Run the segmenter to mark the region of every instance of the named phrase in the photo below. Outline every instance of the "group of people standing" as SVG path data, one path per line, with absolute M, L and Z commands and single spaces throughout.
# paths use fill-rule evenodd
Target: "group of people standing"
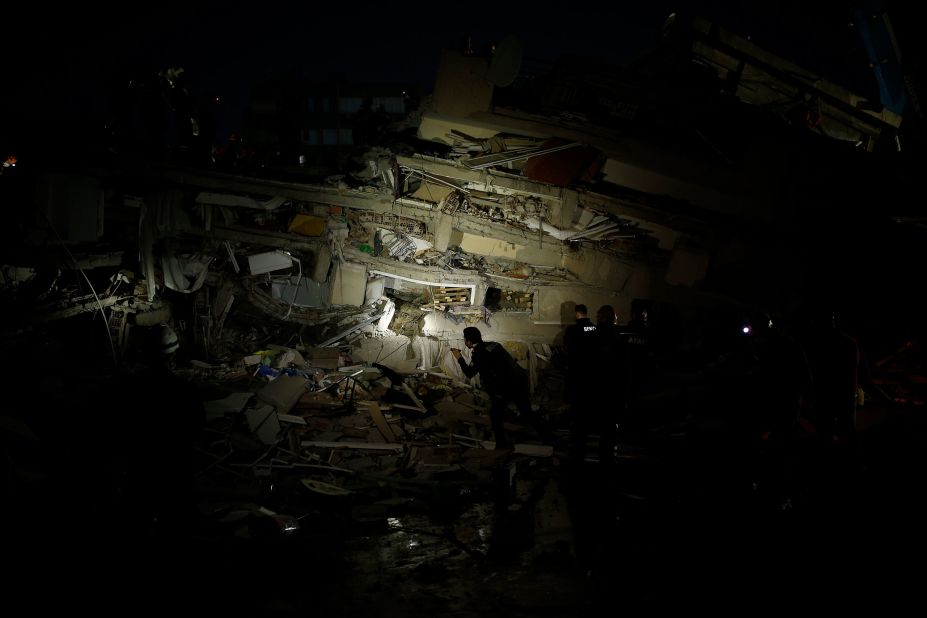
M 567 398 L 570 405 L 571 441 L 569 457 L 571 464 L 578 465 L 585 461 L 587 444 L 590 434 L 598 435 L 598 458 L 603 467 L 612 463 L 617 442 L 617 424 L 624 413 L 627 403 L 628 370 L 630 361 L 626 344 L 615 326 L 615 311 L 611 305 L 602 306 L 597 313 L 595 324 L 588 316 L 587 306 L 580 304 L 576 306 L 576 323 L 567 327 L 564 337 L 564 349 L 567 361 Z
M 618 427 L 626 420 L 630 408 L 635 404 L 652 372 L 648 342 L 646 311 L 640 310 L 633 311 L 633 318 L 625 325 L 619 326 L 614 308 L 610 305 L 603 305 L 597 310 L 595 323 L 589 318 L 587 305 L 577 304 L 575 308 L 576 323 L 567 327 L 564 336 L 564 348 L 567 370 L 567 386 L 566 391 L 571 413 L 571 440 L 570 461 L 580 467 L 586 459 L 588 438 L 592 435 L 598 435 L 598 462 L 603 471 L 609 470 L 614 463 L 618 437 Z
M 726 357 L 737 369 L 717 385 L 732 403 L 730 411 L 747 433 L 735 432 L 729 435 L 745 437 L 758 460 L 731 463 L 746 469 L 755 466 L 770 492 L 781 501 L 790 494 L 793 473 L 791 469 L 800 419 L 811 422 L 814 452 L 833 462 L 853 464 L 857 458 L 856 408 L 861 352 L 856 340 L 838 328 L 832 311 L 812 310 L 794 315 L 789 323 L 778 319 L 743 329 L 742 347 Z M 591 320 L 586 305 L 576 304 L 575 322 L 564 329 L 562 351 L 565 359 L 566 399 L 569 405 L 570 432 L 567 473 L 569 506 L 574 524 L 578 557 L 589 565 L 597 561 L 603 537 L 613 529 L 617 491 L 616 457 L 620 429 L 632 424 L 645 390 L 655 377 L 655 365 L 650 346 L 646 312 L 633 306 L 631 320 L 620 326 L 613 306 L 602 305 Z M 510 403 L 517 407 L 521 418 L 534 428 L 545 443 L 555 444 L 544 419 L 531 407 L 528 375 L 499 342 L 486 342 L 476 327 L 465 328 L 464 341 L 471 354 L 469 363 L 457 349 L 451 350 L 468 379 L 480 374 L 482 386 L 491 396 L 490 416 L 497 449 L 512 448 L 503 421 Z M 704 405 L 720 405 L 720 399 L 709 399 Z
M 858 342 L 838 328 L 833 311 L 811 309 L 797 313 L 788 325 L 781 318 L 748 330 L 746 356 L 731 356 L 748 377 L 737 390 L 746 396 L 738 399 L 742 417 L 777 450 L 786 448 L 803 414 L 811 422 L 822 448 L 833 450 L 834 445 L 852 459 L 856 449 L 855 415 L 860 357 Z M 576 304 L 575 323 L 565 328 L 562 347 L 566 363 L 566 396 L 570 409 L 571 460 L 579 465 L 586 459 L 586 445 L 591 435 L 598 436 L 598 461 L 605 467 L 612 465 L 618 436 L 616 427 L 624 420 L 653 374 L 652 354 L 649 350 L 646 311 L 632 309 L 632 320 L 619 327 L 613 306 L 601 305 L 593 322 L 585 305 Z M 468 363 L 457 349 L 452 350 L 467 378 L 478 375 L 492 402 L 490 414 L 497 448 L 512 447 L 503 425 L 505 411 L 511 403 L 543 439 L 552 435 L 531 404 L 528 374 L 499 342 L 484 341 L 478 328 L 468 326 L 462 334 L 472 357 Z
M 642 311 L 633 312 L 634 318 L 627 324 L 619 326 L 614 308 L 610 304 L 599 307 L 593 323 L 584 304 L 576 304 L 575 309 L 575 323 L 565 329 L 563 343 L 566 365 L 566 397 L 570 407 L 570 442 L 567 472 L 567 503 L 573 528 L 576 556 L 580 564 L 591 570 L 597 569 L 604 558 L 604 548 L 611 545 L 610 537 L 615 531 L 614 521 L 618 513 L 616 459 L 620 428 L 626 425 L 630 411 L 634 406 L 649 375 L 648 340 L 646 314 Z M 598 436 L 594 456 L 598 463 L 592 463 L 590 443 L 593 436 Z

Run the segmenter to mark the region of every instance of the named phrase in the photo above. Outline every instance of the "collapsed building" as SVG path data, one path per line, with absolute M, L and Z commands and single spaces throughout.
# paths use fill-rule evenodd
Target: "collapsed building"
M 113 338 L 123 347 L 129 312 L 145 323 L 168 289 L 192 307 L 181 334 L 195 356 L 228 361 L 237 308 L 245 300 L 274 318 L 298 325 L 302 343 L 324 346 L 358 344 L 360 360 L 374 360 L 386 334 L 432 342 L 434 349 L 416 343 L 396 366 L 404 369 L 440 367 L 459 378 L 444 353 L 464 325 L 482 323 L 489 337 L 521 345 L 520 358 L 534 370 L 572 315 L 568 303 L 613 304 L 621 321 L 629 320 L 632 301 L 653 309 L 658 303 L 756 305 L 762 302 L 703 284 L 727 251 L 739 251 L 750 232 L 813 207 L 797 174 L 808 158 L 801 133 L 868 152 L 896 133 L 902 117 L 763 50 L 707 21 L 698 23 L 619 75 L 597 66 L 558 66 L 547 79 L 518 90 L 508 42 L 493 59 L 445 50 L 431 105 L 417 117 L 417 138 L 440 145 L 442 154 L 395 153 L 384 147 L 365 152 L 361 171 L 314 183 L 277 180 L 260 173 L 249 176 L 173 166 L 107 169 L 46 175 L 39 206 L 67 243 L 93 242 L 125 231 L 138 243 L 138 272 L 115 275 L 112 283 L 145 288 L 135 304 L 110 295 L 91 304 L 86 294 L 40 319 L 58 319 L 86 309 L 112 311 Z M 100 268 L 124 263 L 134 245 L 91 264 Z M 123 220 L 137 217 L 137 235 Z M 784 129 L 800 139 L 778 139 Z
M 178 371 L 188 377 L 227 385 L 206 397 L 206 420 L 246 429 L 247 437 L 205 450 L 202 471 L 262 477 L 283 471 L 304 471 L 307 490 L 332 496 L 352 490 L 341 473 L 389 478 L 396 491 L 411 491 L 410 470 L 426 481 L 464 470 L 474 484 L 492 480 L 493 456 L 478 452 L 489 437 L 485 398 L 454 362 L 450 348 L 462 348 L 462 329 L 477 325 L 486 340 L 501 341 L 529 374 L 534 402 L 553 420 L 565 413 L 560 338 L 577 305 L 612 305 L 623 324 L 636 312 L 646 313 L 665 367 L 698 357 L 693 372 L 725 349 L 720 341 L 765 311 L 786 311 L 793 279 L 806 265 L 787 250 L 794 237 L 782 234 L 795 216 L 829 217 L 833 206 L 819 203 L 820 190 L 808 193 L 808 163 L 830 155 L 824 174 L 843 175 L 854 163 L 894 142 L 902 117 L 709 23 L 699 22 L 620 74 L 589 62 L 558 65 L 542 79 L 518 79 L 516 44 L 501 45 L 494 58 L 444 50 L 432 99 L 413 120 L 421 151 L 375 147 L 362 152 L 360 170 L 311 179 L 282 177 L 263 167 L 244 173 L 160 162 L 90 161 L 67 170 L 42 170 L 37 194 L 15 194 L 37 203 L 36 232 L 25 225 L 12 232 L 17 250 L 2 266 L 9 341 L 48 326 L 82 319 L 83 355 L 122 363 L 136 358 L 139 332 L 163 325 L 178 339 Z M 551 457 L 556 449 L 526 438 L 515 449 L 523 457 Z M 649 385 L 654 402 L 674 385 L 665 381 Z M 849 191 L 814 175 L 829 190 Z M 726 317 L 709 325 L 707 315 L 720 313 Z M 284 531 L 299 524 L 277 518 Z

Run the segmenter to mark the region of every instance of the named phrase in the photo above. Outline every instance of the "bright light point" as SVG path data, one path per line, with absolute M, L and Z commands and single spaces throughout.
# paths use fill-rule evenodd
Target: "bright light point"
M 744 326 L 742 329 L 743 333 L 745 334 L 749 334 L 751 329 L 750 328 L 749 326 Z

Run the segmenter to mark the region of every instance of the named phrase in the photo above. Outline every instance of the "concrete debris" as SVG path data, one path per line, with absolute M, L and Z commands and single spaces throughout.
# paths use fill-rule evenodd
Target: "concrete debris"
M 239 392 L 237 393 L 232 393 L 222 399 L 208 401 L 204 402 L 207 420 L 212 420 L 223 417 L 228 414 L 233 413 L 241 413 L 249 403 L 254 398 L 254 394 L 250 392 Z
M 277 411 L 285 414 L 289 412 L 307 389 L 309 381 L 305 378 L 283 374 L 269 383 L 256 394 L 259 399 L 275 407 Z
M 289 138 L 262 134 L 302 168 L 183 165 L 122 155 L 96 159 L 79 174 L 33 174 L 36 186 L 1 187 L 10 215 L 0 271 L 0 322 L 8 375 L 52 400 L 41 430 L 60 422 L 63 430 L 46 455 L 58 464 L 72 444 L 70 433 L 86 422 L 113 444 L 126 421 L 127 448 L 93 457 L 74 477 L 136 457 L 135 440 L 172 463 L 183 460 L 168 448 L 201 419 L 194 452 L 195 479 L 204 496 L 228 496 L 221 523 L 249 520 L 252 534 L 287 538 L 312 532 L 315 516 L 336 501 L 344 524 L 388 527 L 390 515 L 420 500 L 454 520 L 468 505 L 492 501 L 496 526 L 528 546 L 535 522 L 547 550 L 564 541 L 565 519 L 555 486 L 524 482 L 536 469 L 555 470 L 563 458 L 577 395 L 567 389 L 566 337 L 581 303 L 618 325 L 614 349 L 644 341 L 635 369 L 614 377 L 601 349 L 580 368 L 607 385 L 629 383 L 633 394 L 614 398 L 622 435 L 674 419 L 685 402 L 708 409 L 702 433 L 721 423 L 713 415 L 728 391 L 701 382 L 720 380 L 718 354 L 733 366 L 741 345 L 756 334 L 740 319 L 761 305 L 784 313 L 793 298 L 867 289 L 853 304 L 863 316 L 870 301 L 920 315 L 906 294 L 896 303 L 904 266 L 924 262 L 882 227 L 885 186 L 909 187 L 908 173 L 875 174 L 861 163 L 870 152 L 901 146 L 901 117 L 759 48 L 716 25 L 699 21 L 684 47 L 662 45 L 625 74 L 605 75 L 589 67 L 574 77 L 564 64 L 553 83 L 534 66 L 530 96 L 514 81 L 508 93 L 495 92 L 505 45 L 492 63 L 478 54 L 444 50 L 432 99 L 414 111 L 410 132 L 373 145 L 341 141 L 355 136 L 345 123 L 333 136 L 293 124 Z M 498 410 L 482 388 L 484 376 L 467 379 L 454 355 L 472 359 L 462 333 L 475 326 L 487 342 L 501 345 L 529 378 L 531 405 L 556 430 L 543 437 L 511 408 Z M 877 405 L 924 406 L 927 366 L 885 359 L 883 372 L 856 390 L 857 406 L 865 413 Z M 286 123 L 346 116 L 328 104 L 363 105 L 356 92 L 309 99 L 304 88 L 283 88 L 277 101 L 250 109 L 303 109 Z M 76 369 L 106 366 L 84 392 L 72 393 L 74 367 L 58 368 L 68 349 L 77 357 Z M 163 407 L 164 417 L 141 418 L 122 406 L 154 396 L 184 399 Z M 310 148 L 358 168 L 304 170 Z M 5 415 L 0 432 L 38 441 L 40 433 Z M 157 362 L 145 345 L 160 328 L 175 334 Z M 485 559 L 474 526 L 466 543 L 452 543 L 458 552 Z M 666 505 L 709 499 L 710 481 L 691 496 L 667 496 Z M 170 386 L 134 387 L 156 365 Z M 406 92 L 376 101 L 405 111 Z M 853 232 L 835 236 L 828 227 L 837 218 Z M 645 457 L 625 448 L 618 457 L 625 465 Z M 645 88 L 626 83 L 637 70 L 648 76 Z M 29 467 L 9 456 L 11 478 Z M 494 426 L 510 434 L 510 449 L 492 433 Z M 301 94 L 300 108 L 285 100 L 287 89 Z M 593 502 L 612 491 L 597 486 L 588 492 Z M 859 238 L 873 239 L 872 252 L 860 249 Z M 164 72 L 173 89 L 181 71 Z M 25 497 L 54 494 L 44 485 Z M 102 491 L 87 503 L 109 504 Z M 681 82 L 682 67 L 700 67 Z M 535 520 L 535 503 L 547 513 Z
M 250 430 L 263 444 L 270 445 L 276 443 L 281 429 L 274 406 L 269 405 L 263 405 L 253 408 L 249 408 L 245 410 L 245 416 Z

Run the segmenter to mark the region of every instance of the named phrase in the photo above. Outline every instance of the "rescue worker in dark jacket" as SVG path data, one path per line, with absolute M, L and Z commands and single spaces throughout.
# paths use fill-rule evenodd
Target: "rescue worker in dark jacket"
M 576 323 L 568 327 L 564 335 L 564 345 L 567 361 L 567 397 L 570 404 L 571 445 L 570 460 L 574 467 L 582 464 L 586 454 L 586 440 L 592 428 L 590 421 L 595 413 L 595 402 L 596 387 L 593 360 L 597 353 L 598 340 L 596 336 L 596 327 L 588 317 L 586 305 L 578 304 L 575 309 L 576 315 Z
M 614 307 L 604 304 L 597 313 L 597 321 L 592 330 L 583 330 L 589 337 L 584 340 L 577 337 L 578 344 L 570 358 L 571 366 L 577 370 L 579 390 L 572 401 L 573 422 L 571 426 L 571 443 L 568 494 L 568 506 L 574 537 L 574 543 L 577 559 L 586 569 L 595 570 L 608 563 L 611 558 L 604 549 L 610 546 L 609 536 L 613 534 L 616 511 L 617 484 L 614 452 L 618 442 L 617 424 L 624 411 L 627 368 L 627 345 L 617 328 Z M 598 435 L 598 465 L 586 464 L 587 440 L 590 435 Z
M 594 413 L 592 417 L 594 429 L 599 435 L 599 459 L 602 472 L 606 477 L 610 475 L 615 461 L 615 452 L 618 442 L 617 424 L 625 419 L 628 385 L 630 376 L 629 363 L 629 346 L 616 325 L 616 314 L 612 305 L 604 305 L 597 311 L 597 324 L 595 353 L 591 360 L 594 364 L 593 378 L 597 386 L 595 392 Z
M 585 340 L 589 339 L 591 333 L 595 331 L 596 327 L 588 317 L 588 311 L 586 305 L 582 304 L 577 304 L 575 308 L 575 324 L 568 326 L 564 335 L 564 347 L 569 359 L 574 354 L 580 353 Z M 569 363 L 571 375 L 575 366 L 578 367 L 576 363 Z
M 574 408 L 579 402 L 577 398 L 582 398 L 584 393 L 588 391 L 584 386 L 583 382 L 588 374 L 588 367 L 584 368 L 588 360 L 593 347 L 594 335 L 596 327 L 588 317 L 587 308 L 585 304 L 577 304 L 575 308 L 575 324 L 569 325 L 565 330 L 563 342 L 567 360 L 567 399 Z
M 630 411 L 636 411 L 641 395 L 647 392 L 655 373 L 655 361 L 649 340 L 648 312 L 644 309 L 639 307 L 632 307 L 632 319 L 621 329 L 623 340 L 627 343 L 628 368 L 626 402 Z
M 452 352 L 465 375 L 470 379 L 479 373 L 483 388 L 489 393 L 491 400 L 490 418 L 497 449 L 507 449 L 513 446 L 506 436 L 504 428 L 504 416 L 509 403 L 514 403 L 522 417 L 532 424 L 540 436 L 546 441 L 549 437 L 538 416 L 532 409 L 530 403 L 530 388 L 527 372 L 518 365 L 502 344 L 495 342 L 483 342 L 480 330 L 472 326 L 463 330 L 465 344 L 471 351 L 472 363 L 468 365 L 461 355 L 461 350 L 454 348 Z

